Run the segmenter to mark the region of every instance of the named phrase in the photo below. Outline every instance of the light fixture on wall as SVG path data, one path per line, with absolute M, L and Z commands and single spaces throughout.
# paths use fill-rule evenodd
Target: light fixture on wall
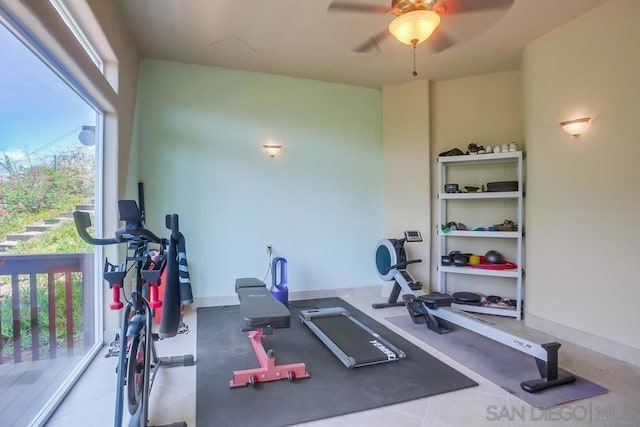
M 275 156 L 279 155 L 283 147 L 282 145 L 272 144 L 265 144 L 262 146 L 264 151 L 271 157 L 275 157 Z
M 590 116 L 561 122 L 560 124 L 565 132 L 577 138 L 589 125 L 591 120 Z

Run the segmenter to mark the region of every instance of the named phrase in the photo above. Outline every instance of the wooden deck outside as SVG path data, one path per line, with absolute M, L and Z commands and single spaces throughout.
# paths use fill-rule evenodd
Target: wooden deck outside
M 93 273 L 93 253 L 88 253 L 68 254 L 0 255 L 0 305 L 4 308 L 0 312 L 0 325 L 2 329 L 0 344 L 0 426 L 27 426 L 43 408 L 68 377 L 95 341 L 95 323 Z M 80 309 L 79 319 L 73 314 Z

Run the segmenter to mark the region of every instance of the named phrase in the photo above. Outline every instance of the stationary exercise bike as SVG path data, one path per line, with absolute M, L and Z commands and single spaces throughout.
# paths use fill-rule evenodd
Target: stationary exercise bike
M 122 426 L 126 391 L 126 402 L 131 418 L 128 426 L 144 427 L 148 425 L 149 398 L 156 373 L 160 366 L 189 366 L 195 364 L 193 355 L 158 357 L 155 348 L 156 339 L 176 336 L 181 320 L 181 304 L 189 304 L 193 302 L 187 267 L 183 235 L 179 232 L 178 215 L 174 214 L 165 216 L 166 226 L 171 232 L 169 239 L 161 238 L 146 228 L 142 212 L 134 200 L 119 200 L 120 220 L 125 221 L 125 226 L 116 230 L 115 237 L 103 239 L 90 236 L 86 230 L 92 225 L 88 212 L 74 211 L 73 216 L 78 233 L 85 242 L 95 245 L 127 244 L 128 252 L 123 264 L 115 265 L 106 260 L 103 275 L 112 291 L 113 298 L 110 308 L 115 310 L 124 309 L 120 334 L 120 348 L 117 369 L 117 383 L 114 427 Z M 135 286 L 125 304 L 121 302 L 120 297 L 125 278 L 133 267 L 135 271 Z M 159 309 L 162 305 L 163 311 L 158 335 L 152 332 L 154 309 Z M 163 303 L 158 300 L 158 286 L 165 267 L 167 271 Z M 187 427 L 185 422 L 170 425 Z M 142 187 L 139 187 L 142 208 Z
M 381 303 L 375 303 L 371 306 L 376 309 L 404 305 L 404 301 L 398 299 L 401 290 L 406 294 L 412 294 L 412 291 L 421 289 L 421 283 L 414 280 L 406 268 L 409 264 L 422 262 L 422 259 L 408 260 L 404 246 L 405 242 L 421 242 L 423 241 L 420 231 L 404 231 L 405 238 L 399 239 L 384 239 L 379 242 L 376 249 L 376 266 L 379 277 L 383 280 L 388 281 L 393 280 L 394 284 L 387 302 Z

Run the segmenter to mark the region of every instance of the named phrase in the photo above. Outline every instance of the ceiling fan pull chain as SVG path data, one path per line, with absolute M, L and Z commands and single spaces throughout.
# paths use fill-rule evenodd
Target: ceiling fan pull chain
M 413 39 L 415 40 L 412 40 L 413 52 L 413 70 L 412 74 L 415 78 L 418 75 L 416 69 L 416 53 L 417 39 Z

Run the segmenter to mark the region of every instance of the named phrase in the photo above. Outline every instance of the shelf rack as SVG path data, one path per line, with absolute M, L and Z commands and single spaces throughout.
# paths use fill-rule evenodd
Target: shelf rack
M 522 315 L 523 277 L 524 273 L 523 244 L 524 172 L 524 154 L 521 150 L 516 152 L 438 157 L 438 212 L 439 224 L 437 233 L 438 237 L 438 290 L 447 294 L 447 275 L 452 274 L 492 277 L 513 279 L 515 286 L 515 298 L 517 302 L 515 309 L 458 304 L 454 304 L 455 308 L 466 311 L 512 317 L 520 320 Z M 518 231 L 477 231 L 457 230 L 442 232 L 441 225 L 449 222 L 447 215 L 447 204 L 451 201 L 464 201 L 468 200 L 473 210 L 473 200 L 510 200 L 516 201 L 515 223 L 519 226 Z M 449 240 L 459 238 L 501 239 L 514 241 L 516 258 L 512 260 L 517 266 L 514 270 L 492 270 L 468 267 L 444 266 L 439 263 L 443 255 L 448 254 Z M 447 193 L 443 192 L 444 186 L 447 181 L 448 170 L 450 166 L 480 165 L 489 168 L 494 164 L 515 163 L 516 177 L 518 184 L 518 190 L 505 192 L 485 192 Z

